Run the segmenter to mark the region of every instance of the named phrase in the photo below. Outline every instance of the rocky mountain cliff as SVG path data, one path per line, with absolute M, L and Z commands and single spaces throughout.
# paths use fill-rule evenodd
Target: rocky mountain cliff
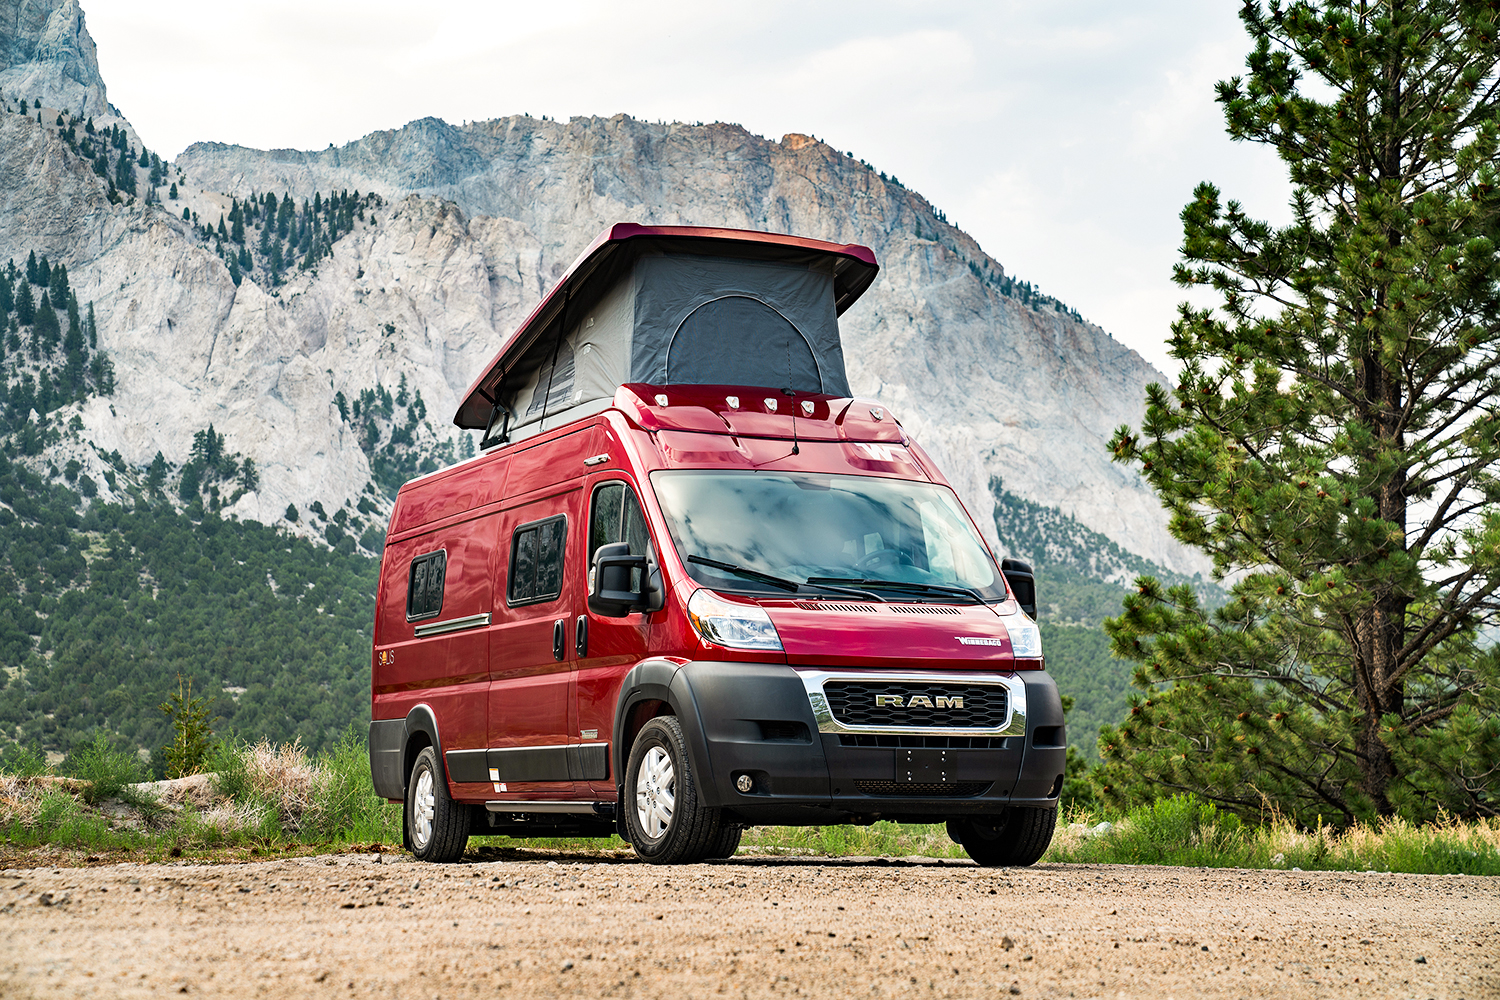
M 109 498 L 140 477 L 158 452 L 179 468 L 194 458 L 194 436 L 213 424 L 228 451 L 254 460 L 260 476 L 223 500 L 227 513 L 273 524 L 292 505 L 344 511 L 352 535 L 379 525 L 386 492 L 371 485 L 412 466 L 412 454 L 450 458 L 472 452 L 473 438 L 448 424 L 460 391 L 589 240 L 614 221 L 765 229 L 872 246 L 883 264 L 879 281 L 842 320 L 849 374 L 856 393 L 885 401 L 937 459 L 992 538 L 993 480 L 1011 493 L 1060 510 L 1132 551 L 1180 572 L 1204 566 L 1169 538 L 1157 503 L 1133 472 L 1111 463 L 1104 443 L 1115 426 L 1139 420 L 1145 384 L 1161 378 L 1141 357 L 1007 272 L 922 197 L 854 157 L 801 134 L 770 142 L 733 125 L 651 124 L 622 115 L 559 122 L 515 116 L 456 127 L 431 118 L 319 152 L 263 151 L 212 143 L 194 144 L 172 164 L 157 163 L 107 104 L 90 40 L 75 0 L 5 0 L 0 34 L 0 261 L 38 255 L 66 266 L 74 295 L 94 308 L 98 347 L 114 362 L 115 390 L 37 416 L 54 430 L 40 464 L 75 461 L 98 480 L 112 465 L 129 473 L 100 489 Z M 11 357 L 9 378 L 27 363 Z M 97 133 L 78 133 L 91 115 Z

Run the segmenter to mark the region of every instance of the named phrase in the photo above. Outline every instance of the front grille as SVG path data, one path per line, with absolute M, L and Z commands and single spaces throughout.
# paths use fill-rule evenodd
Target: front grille
M 824 684 L 824 693 L 835 718 L 845 726 L 890 726 L 928 728 L 998 728 L 1006 723 L 1008 689 L 1000 685 L 931 684 L 914 682 L 830 681 Z M 899 698 L 899 704 L 889 700 L 877 705 L 877 699 Z
M 901 748 L 1003 750 L 1012 748 L 1008 737 L 928 735 L 922 734 L 889 734 L 843 733 L 838 736 L 840 746 L 854 748 Z
M 980 795 L 991 787 L 992 782 L 924 783 L 901 783 L 893 781 L 867 780 L 855 780 L 854 785 L 856 790 L 868 795 L 878 796 L 925 797 L 966 797 Z

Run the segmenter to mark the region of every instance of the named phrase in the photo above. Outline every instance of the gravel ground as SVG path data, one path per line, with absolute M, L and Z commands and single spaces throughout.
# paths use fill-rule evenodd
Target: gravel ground
M 1500 998 L 1500 878 L 1064 865 L 995 871 L 956 861 L 752 858 L 677 868 L 655 867 L 624 859 L 480 860 L 445 866 L 419 864 L 404 856 L 341 855 L 239 864 L 116 864 L 84 868 L 7 869 L 0 873 L 0 996 L 15 997 L 214 995 L 241 997 L 365 996 L 814 997 L 1293 997 Z

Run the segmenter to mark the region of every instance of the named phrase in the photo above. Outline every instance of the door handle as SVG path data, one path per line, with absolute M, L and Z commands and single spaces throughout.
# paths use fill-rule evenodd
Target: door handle
M 587 655 L 588 639 L 588 620 L 586 616 L 581 615 L 576 618 L 575 629 L 575 647 L 578 658 L 582 658 Z
M 553 652 L 555 660 L 560 661 L 564 660 L 565 656 L 565 619 L 554 620 L 553 646 Z

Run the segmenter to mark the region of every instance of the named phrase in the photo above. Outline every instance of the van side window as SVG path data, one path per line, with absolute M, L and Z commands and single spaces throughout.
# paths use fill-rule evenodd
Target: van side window
M 566 530 L 566 516 L 557 516 L 521 526 L 514 531 L 509 568 L 508 600 L 511 605 L 534 603 L 554 599 L 561 594 L 562 587 Z
M 648 554 L 650 540 L 643 514 L 633 490 L 624 482 L 611 482 L 599 486 L 594 493 L 590 521 L 588 549 L 589 562 L 600 546 L 623 541 L 629 544 L 631 555 Z
M 436 617 L 441 611 L 443 601 L 446 564 L 446 551 L 441 550 L 415 557 L 410 564 L 407 603 L 407 621 Z

